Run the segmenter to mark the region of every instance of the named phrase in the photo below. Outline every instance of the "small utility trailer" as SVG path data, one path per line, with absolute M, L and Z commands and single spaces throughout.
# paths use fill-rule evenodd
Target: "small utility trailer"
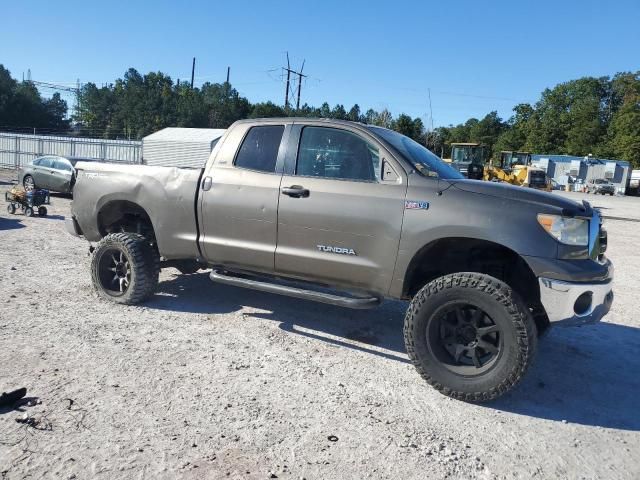
M 34 190 L 15 192 L 11 191 L 5 193 L 5 199 L 8 203 L 7 210 L 10 214 L 14 214 L 19 207 L 23 214 L 31 218 L 35 213 L 44 218 L 47 214 L 47 209 L 45 205 L 50 205 L 50 195 L 48 190 L 44 189 L 32 189 Z

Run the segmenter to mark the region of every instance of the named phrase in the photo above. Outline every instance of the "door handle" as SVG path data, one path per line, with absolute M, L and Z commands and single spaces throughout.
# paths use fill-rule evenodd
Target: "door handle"
M 293 198 L 304 198 L 309 197 L 310 193 L 308 189 L 298 185 L 294 185 L 290 187 L 286 187 L 282 188 L 282 194 L 287 195 Z
M 212 185 L 212 177 L 208 176 L 204 178 L 202 182 L 202 190 L 204 191 L 209 191 Z

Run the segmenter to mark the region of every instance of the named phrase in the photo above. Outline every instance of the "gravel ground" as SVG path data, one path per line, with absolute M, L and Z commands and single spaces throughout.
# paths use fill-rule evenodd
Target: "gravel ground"
M 609 255 L 616 265 L 616 297 L 612 311 L 600 325 L 553 330 L 542 340 L 535 365 L 517 390 L 489 405 L 472 405 L 448 399 L 426 385 L 406 359 L 401 332 L 405 303 L 389 301 L 374 311 L 355 311 L 212 284 L 205 273 L 182 275 L 171 269 L 163 270 L 158 293 L 144 306 L 126 307 L 99 301 L 90 284 L 87 243 L 66 234 L 63 220 L 69 209 L 69 197 L 54 196 L 48 218 L 29 218 L 0 211 L 0 392 L 26 386 L 35 405 L 0 411 L 0 478 L 294 478 L 321 479 L 368 478 L 572 478 L 640 479 L 640 322 L 635 312 L 640 265 L 637 249 L 640 198 L 602 197 L 562 193 L 575 199 L 590 198 L 606 215 L 627 220 L 608 220 Z M 11 172 L 0 174 L 0 195 L 9 187 Z M 31 426 L 15 422 L 25 415 L 37 422 Z

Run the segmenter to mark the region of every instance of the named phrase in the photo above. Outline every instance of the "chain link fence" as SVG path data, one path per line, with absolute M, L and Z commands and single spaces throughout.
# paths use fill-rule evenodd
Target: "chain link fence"
M 142 163 L 142 142 L 127 140 L 109 140 L 85 138 L 19 134 L 0 132 L 0 168 L 16 169 L 28 163 L 35 158 L 45 155 L 55 155 L 67 157 L 77 157 L 118 163 L 137 164 Z

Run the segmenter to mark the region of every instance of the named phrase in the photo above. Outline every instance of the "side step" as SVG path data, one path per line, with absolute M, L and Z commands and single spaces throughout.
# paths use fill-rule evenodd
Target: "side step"
M 354 309 L 365 309 L 377 307 L 381 302 L 381 297 L 354 297 L 342 296 L 275 283 L 256 279 L 252 279 L 238 276 L 229 272 L 213 269 L 210 274 L 210 279 L 217 283 L 256 290 L 324 303 Z

